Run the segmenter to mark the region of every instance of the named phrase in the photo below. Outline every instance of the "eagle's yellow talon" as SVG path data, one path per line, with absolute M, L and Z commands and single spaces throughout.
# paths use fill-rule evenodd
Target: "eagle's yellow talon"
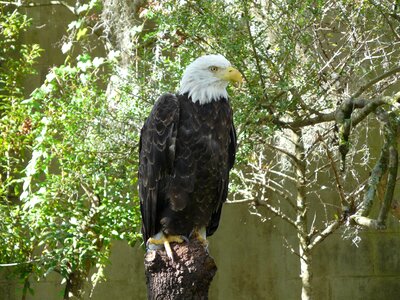
M 150 245 L 150 244 L 157 245 L 164 245 L 164 247 L 167 253 L 167 255 L 171 260 L 173 263 L 174 261 L 173 255 L 170 243 L 183 243 L 184 239 L 177 235 L 167 235 L 161 234 L 161 238 L 154 238 L 152 237 L 148 239 L 147 244 Z
M 173 242 L 179 243 L 183 243 L 185 241 L 179 236 L 167 236 L 167 238 L 170 243 Z
M 147 243 L 152 244 L 158 245 L 162 245 L 166 242 L 173 243 L 173 242 L 178 243 L 183 243 L 184 241 L 180 236 L 176 235 L 163 235 L 162 237 L 158 239 L 152 237 L 148 239 Z
M 192 237 L 200 242 L 206 249 L 208 246 L 208 242 L 206 238 L 206 232 L 205 228 L 200 228 L 202 229 L 194 229 L 191 235 L 191 237 Z

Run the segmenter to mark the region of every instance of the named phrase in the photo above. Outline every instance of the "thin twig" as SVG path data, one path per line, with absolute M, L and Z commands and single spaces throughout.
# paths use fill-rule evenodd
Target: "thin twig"
M 336 166 L 335 161 L 332 154 L 327 145 L 323 139 L 323 137 L 317 132 L 319 138 L 326 151 L 327 156 L 335 176 L 336 185 L 341 201 L 341 205 L 342 209 L 348 206 L 348 205 L 345 194 L 344 195 L 343 185 L 342 185 L 340 176 Z
M 298 159 L 295 156 L 295 155 L 286 150 L 276 146 L 272 145 L 268 143 L 265 145 L 284 154 L 294 161 L 297 165 L 299 163 Z
M 307 126 L 315 125 L 321 123 L 331 122 L 335 120 L 335 111 L 328 113 L 319 115 L 313 118 L 303 118 L 297 119 L 291 122 L 284 123 L 282 126 L 283 126 L 295 129 L 296 128 L 301 128 Z
M 322 232 L 317 235 L 313 241 L 309 244 L 307 248 L 310 250 L 311 250 L 317 245 L 322 242 L 322 241 L 336 230 L 341 224 L 342 223 L 338 220 L 335 220 L 335 221 L 326 227 Z
M 398 66 L 376 77 L 365 84 L 359 88 L 359 90 L 350 97 L 353 99 L 354 99 L 358 97 L 366 90 L 371 87 L 375 84 L 382 80 L 395 74 L 400 72 L 400 66 Z
M 287 216 L 287 215 L 277 208 L 276 208 L 264 201 L 260 201 L 256 199 L 243 199 L 239 200 L 227 200 L 226 204 L 251 204 L 257 206 L 262 206 L 266 208 L 275 215 L 283 220 L 284 220 L 294 227 L 294 228 L 298 229 L 296 224 L 294 220 Z
M 4 264 L 0 264 L 0 267 L 11 267 L 20 265 L 27 264 L 35 263 L 40 261 L 40 259 L 36 259 L 34 260 L 27 261 L 25 262 L 9 263 Z

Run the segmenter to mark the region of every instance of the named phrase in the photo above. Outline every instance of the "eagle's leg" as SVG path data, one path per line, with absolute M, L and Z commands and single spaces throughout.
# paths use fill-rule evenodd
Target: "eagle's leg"
M 173 263 L 174 261 L 172 250 L 170 244 L 171 243 L 175 242 L 176 243 L 182 243 L 186 240 L 188 240 L 183 237 L 178 235 L 167 235 L 162 232 L 160 232 L 148 239 L 147 244 L 148 249 L 152 250 L 156 250 L 161 248 L 158 246 L 164 245 L 167 255 L 171 260 Z
M 193 229 L 193 230 L 190 236 L 192 238 L 194 238 L 201 242 L 204 247 L 207 248 L 208 248 L 208 242 L 206 238 L 206 227 L 200 227 L 202 228 L 197 228 Z

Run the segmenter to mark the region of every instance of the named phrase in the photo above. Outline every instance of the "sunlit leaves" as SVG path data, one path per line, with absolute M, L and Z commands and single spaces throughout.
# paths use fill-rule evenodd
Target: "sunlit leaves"
M 29 221 L 26 217 L 24 208 L 15 204 L 23 190 L 23 184 L 21 171 L 26 163 L 26 156 L 29 152 L 32 141 L 32 119 L 22 104 L 26 101 L 23 87 L 23 83 L 29 75 L 35 73 L 34 65 L 41 51 L 38 45 L 20 43 L 21 36 L 30 24 L 30 20 L 24 15 L 15 10 L 5 10 L 0 3 L 0 133 L 0 257 L 0 263 L 16 263 L 15 271 L 20 279 L 25 280 L 32 270 L 32 265 L 25 263 L 31 260 L 33 248 L 33 235 L 29 228 Z M 33 198 L 31 205 L 35 206 L 38 202 Z
M 48 75 L 44 84 L 33 93 L 31 102 L 26 103 L 27 107 L 34 102 L 39 108 L 31 108 L 36 123 L 35 134 L 34 153 L 46 153 L 46 157 L 42 155 L 32 155 L 26 174 L 29 179 L 29 192 L 24 201 L 41 213 L 35 225 L 36 230 L 47 228 L 45 237 L 39 235 L 40 242 L 45 246 L 44 253 L 49 261 L 43 262 L 47 269 L 55 266 L 65 276 L 87 260 L 94 263 L 106 255 L 112 238 L 126 239 L 133 244 L 137 238 L 138 215 L 136 197 L 136 167 L 134 163 L 137 150 L 137 127 L 132 128 L 126 123 L 130 118 L 131 110 L 117 110 L 111 106 L 101 87 L 110 75 L 101 75 L 99 67 L 111 68 L 104 58 L 96 57 L 93 60 L 89 54 L 83 54 L 78 57 L 75 65 L 65 65 L 53 68 Z M 129 97 L 122 100 L 129 101 Z
M 118 99 L 107 98 L 105 88 L 114 69 L 113 64 L 118 56 L 117 52 L 110 53 L 110 61 L 102 57 L 92 57 L 87 53 L 81 53 L 75 62 L 51 68 L 42 86 L 34 91 L 29 99 L 22 99 L 22 83 L 13 78 L 22 78 L 22 74 L 32 72 L 31 67 L 39 51 L 38 46 L 21 46 L 21 60 L 8 61 L 10 73 L 1 73 L 1 97 L 11 97 L 6 93 L 13 92 L 13 101 L 3 102 L 10 110 L 2 109 L 2 146 L 1 150 L 6 153 L 1 166 L 1 244 L 0 249 L 1 263 L 14 262 L 23 263 L 31 259 L 35 248 L 34 268 L 23 269 L 24 275 L 33 272 L 38 276 L 45 276 L 55 270 L 67 278 L 71 272 L 78 271 L 89 263 L 102 269 L 107 260 L 111 239 L 124 239 L 133 245 L 139 237 L 138 232 L 139 220 L 137 194 L 136 190 L 138 127 L 141 119 L 134 122 L 139 106 L 134 104 L 128 94 L 119 95 Z M 76 22 L 70 26 L 70 30 L 77 30 L 75 39 L 82 40 L 87 33 L 81 22 Z M 16 138 L 29 138 L 29 143 L 15 147 Z M 63 52 L 69 52 L 76 41 L 71 40 L 62 47 Z M 13 27 L 5 33 L 13 44 L 17 39 L 11 35 Z M 11 169 L 16 171 L 16 180 Z M 14 219 L 17 214 L 20 221 Z M 22 23 L 20 30 L 25 29 Z M 86 13 L 86 8 L 80 12 Z

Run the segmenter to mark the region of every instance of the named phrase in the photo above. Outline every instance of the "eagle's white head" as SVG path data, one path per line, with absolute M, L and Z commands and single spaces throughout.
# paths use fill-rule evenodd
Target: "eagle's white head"
M 223 55 L 217 54 L 219 55 L 206 55 L 198 58 L 189 65 L 184 72 L 183 76 L 180 83 L 179 93 L 181 94 L 188 93 L 194 103 L 198 101 L 201 104 L 205 104 L 220 98 L 229 98 L 226 89 L 229 82 L 235 82 L 242 83 L 242 76 L 239 71 L 232 67 L 229 61 Z

